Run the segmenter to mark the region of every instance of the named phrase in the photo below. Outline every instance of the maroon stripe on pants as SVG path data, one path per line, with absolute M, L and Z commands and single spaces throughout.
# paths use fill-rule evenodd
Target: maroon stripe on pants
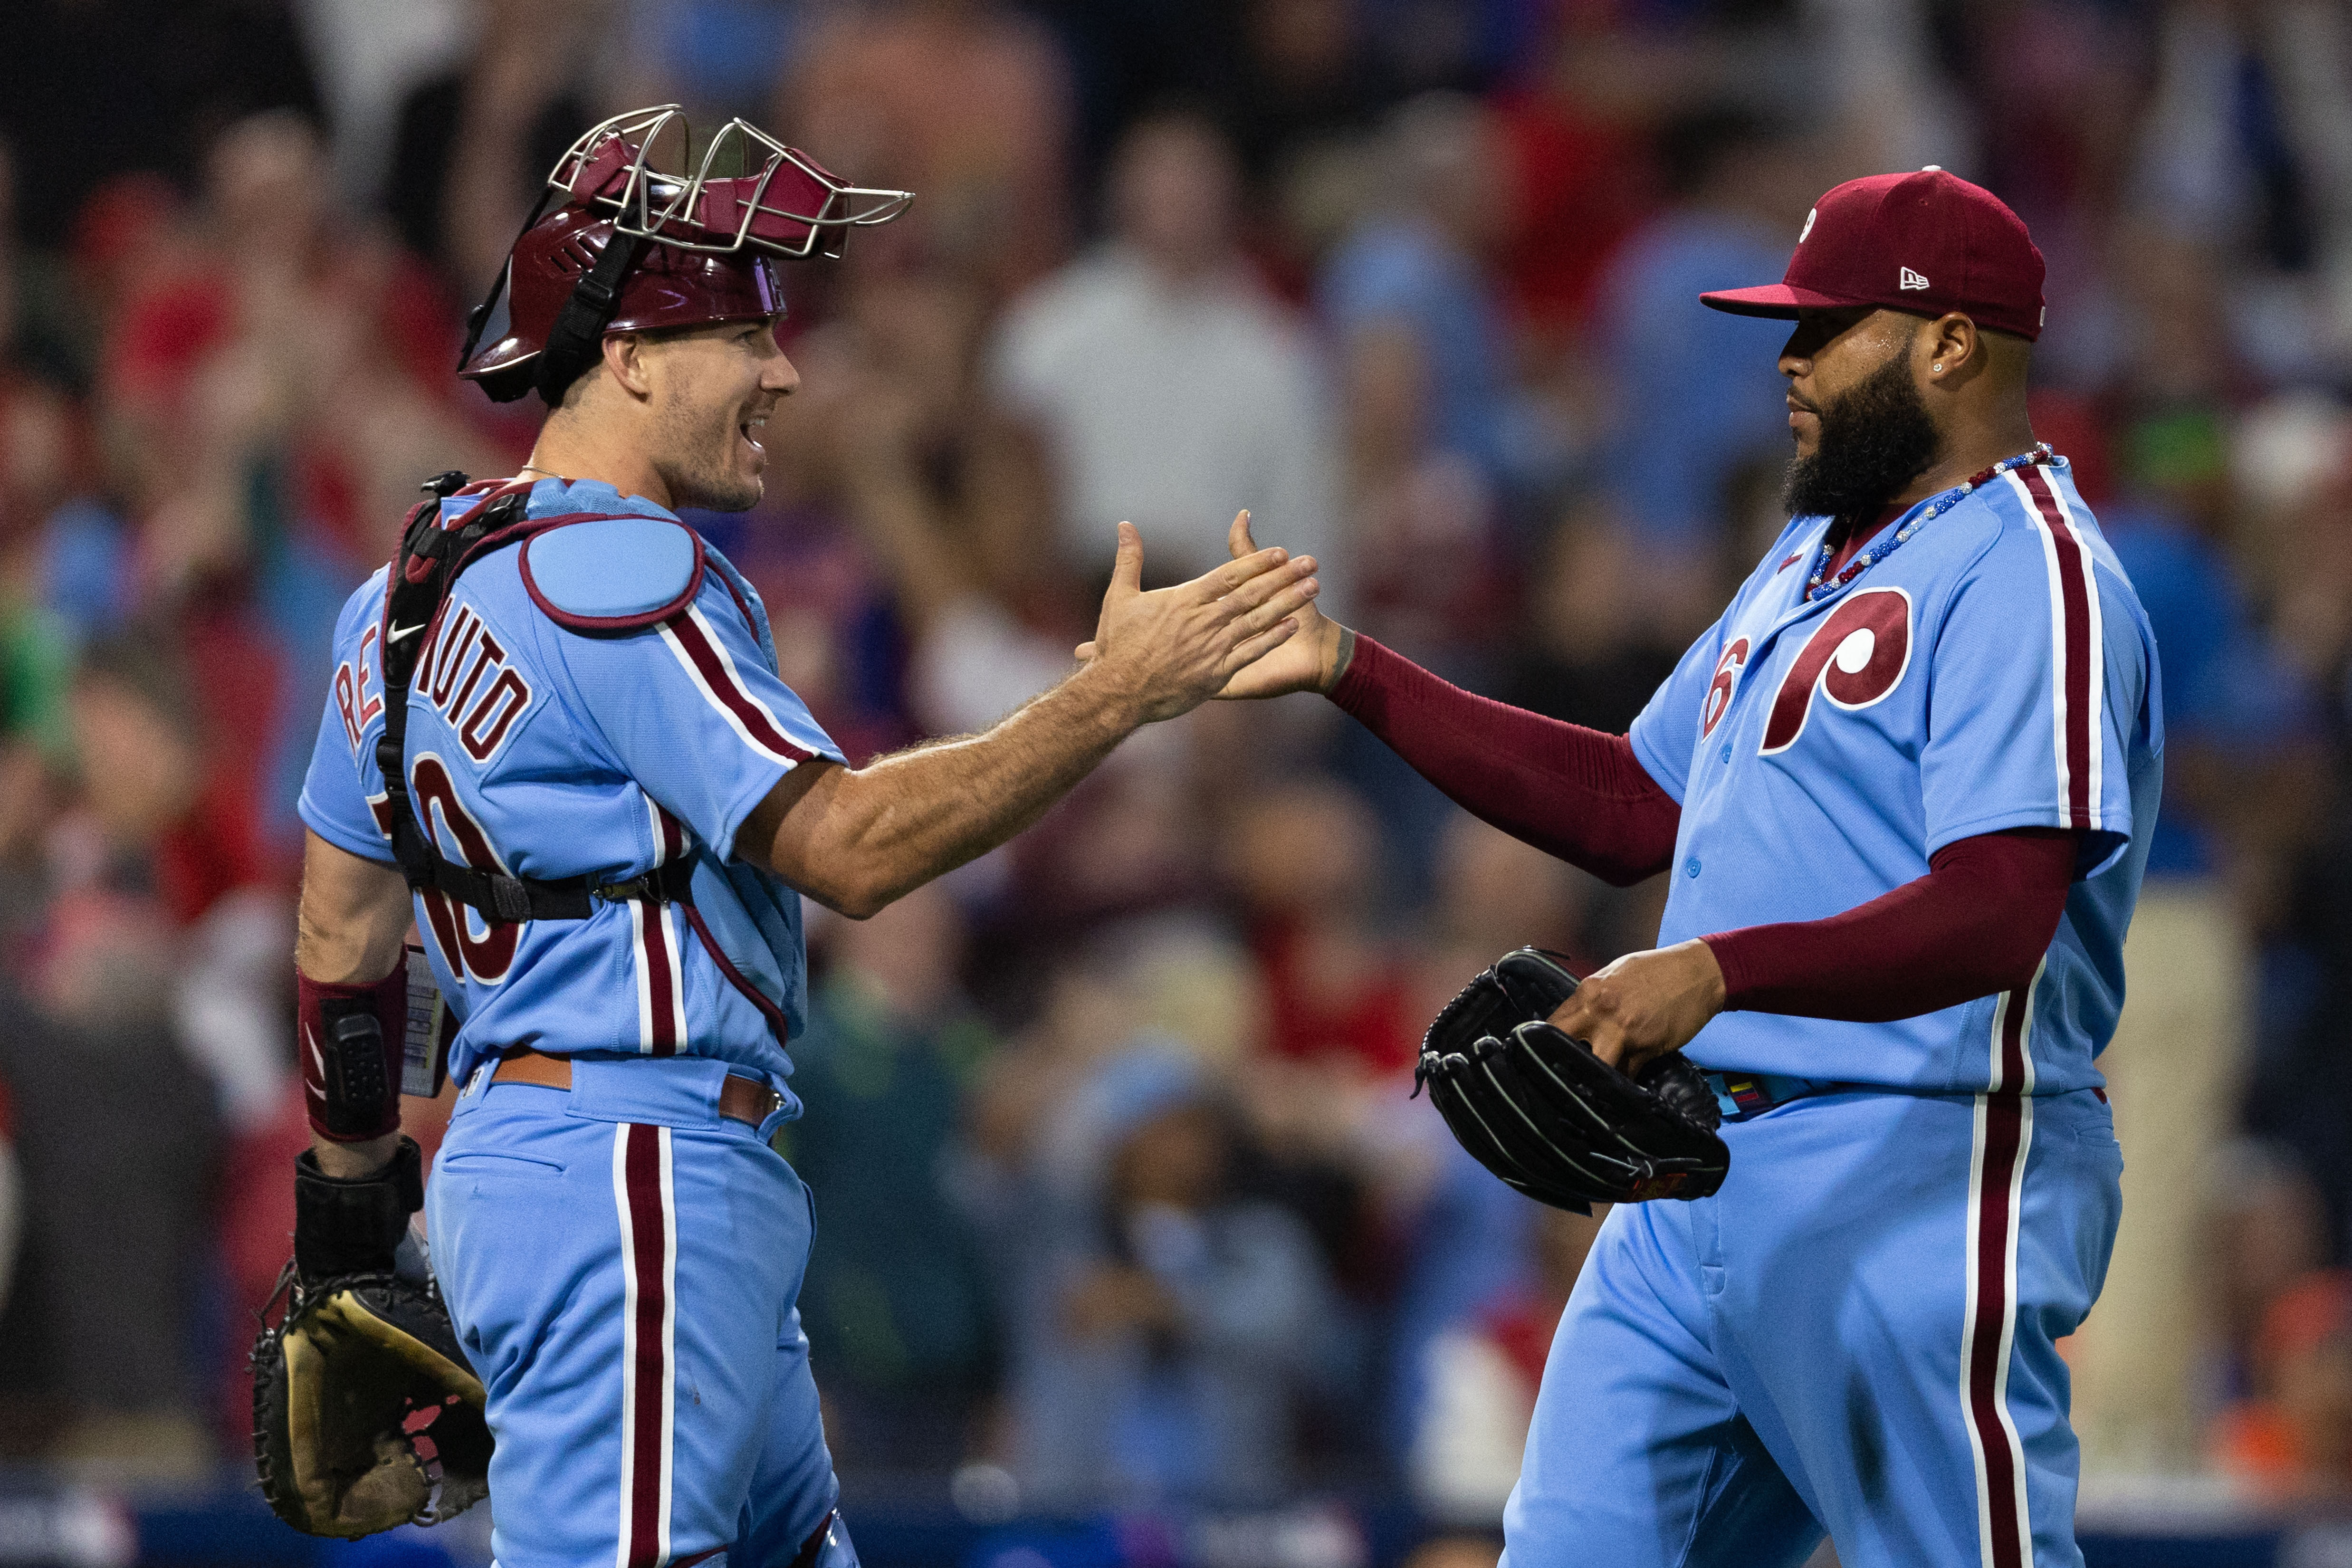
M 659 1555 L 662 1467 L 663 1388 L 665 1378 L 663 1324 L 667 1308 L 664 1262 L 667 1248 L 660 1172 L 660 1128 L 631 1123 L 625 1127 L 625 1173 L 631 1228 L 635 1291 L 634 1405 L 627 1413 L 624 1439 L 632 1446 L 632 1493 L 629 1502 L 629 1539 L 625 1559 L 628 1568 L 654 1568 Z
M 2047 475 L 2033 465 L 2015 470 L 2034 500 L 2040 522 L 2054 542 L 2061 592 L 2064 663 L 2064 739 L 2068 777 L 2068 826 L 2087 830 L 2091 826 L 2090 773 L 2095 715 L 2091 710 L 2091 625 L 2089 570 L 2084 552 L 2069 527 Z
M 2011 1234 L 2010 1195 L 2022 1143 L 2023 1027 L 2030 997 L 2027 991 L 2012 991 L 2006 995 L 2000 1050 L 2000 1087 L 1986 1097 L 1984 1148 L 1980 1169 L 1976 1264 L 1977 1293 L 1972 1341 L 1969 1347 L 1968 1407 L 1983 1455 L 1993 1568 L 2023 1568 L 2017 1503 L 2018 1457 L 2000 1414 L 1999 1387 L 2003 1334 L 2011 1309 L 2009 1267 Z

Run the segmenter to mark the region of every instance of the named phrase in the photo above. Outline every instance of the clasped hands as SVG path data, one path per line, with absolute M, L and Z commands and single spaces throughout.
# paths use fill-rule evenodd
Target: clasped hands
M 1297 636 L 1318 590 L 1312 556 L 1296 557 L 1280 548 L 1234 548 L 1234 559 L 1192 581 L 1149 592 L 1141 586 L 1142 539 L 1133 523 L 1121 521 L 1111 583 L 1104 597 L 1095 637 L 1075 650 L 1081 663 L 1119 682 L 1114 689 L 1131 722 L 1146 723 L 1176 717 L 1212 697 L 1223 695 L 1234 674 L 1265 658 Z M 1237 515 L 1230 539 L 1247 544 L 1247 513 Z
M 1694 939 L 1672 946 L 1625 954 L 1595 973 L 1549 1019 L 1566 1033 L 1589 1044 L 1600 1059 L 1633 1077 L 1656 1058 L 1686 1044 L 1726 1005 L 1726 984 L 1714 954 L 1703 941 Z M 1279 592 L 1270 592 L 1282 555 L 1255 546 L 1245 510 L 1235 517 L 1227 540 L 1233 561 L 1218 573 L 1249 572 L 1219 591 L 1280 608 L 1269 616 L 1263 611 L 1219 664 L 1224 674 L 1213 695 L 1225 700 L 1263 699 L 1300 691 L 1329 691 L 1339 677 L 1344 629 L 1315 607 L 1311 557 L 1292 563 Z M 1129 575 L 1139 567 L 1139 542 L 1130 525 L 1121 524 L 1120 571 Z M 1102 644 L 1101 632 L 1076 650 L 1081 661 L 1095 661 Z M 1214 572 L 1184 589 L 1220 582 Z M 1105 626 L 1109 624 L 1112 601 L 1106 599 Z

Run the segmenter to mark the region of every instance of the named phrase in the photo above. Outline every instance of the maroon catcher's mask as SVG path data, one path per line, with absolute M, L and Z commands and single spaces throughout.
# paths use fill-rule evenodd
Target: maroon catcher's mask
M 839 256 L 848 228 L 887 223 L 906 211 L 911 194 L 848 185 L 802 153 L 737 118 L 713 136 L 691 175 L 656 171 L 650 163 L 666 132 L 689 143 L 688 126 L 676 105 L 617 115 L 587 132 L 559 160 L 497 286 L 472 315 L 458 373 L 503 403 L 536 388 L 551 408 L 599 356 L 605 334 L 764 319 L 783 310 L 772 257 Z M 509 300 L 509 330 L 497 341 L 475 352 L 502 290 Z M 728 164 L 751 172 L 720 176 L 713 171 Z

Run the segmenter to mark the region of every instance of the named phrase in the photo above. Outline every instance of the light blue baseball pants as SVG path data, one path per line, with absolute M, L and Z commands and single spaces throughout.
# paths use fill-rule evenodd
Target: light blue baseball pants
M 2079 1568 L 2073 1527 L 2079 1452 L 2068 1421 L 2069 1377 L 2055 1343 L 2075 1329 L 2099 1292 L 2119 1215 L 2121 1156 L 2104 1100 L 2088 1089 L 2049 1097 L 1838 1093 L 1801 1100 L 1722 1131 L 1733 1154 L 1727 1182 L 1712 1199 L 1621 1206 L 1609 1215 L 1561 1321 L 1543 1378 L 1520 1480 L 1506 1511 L 1506 1568 L 1795 1568 L 1829 1531 L 1845 1568 Z

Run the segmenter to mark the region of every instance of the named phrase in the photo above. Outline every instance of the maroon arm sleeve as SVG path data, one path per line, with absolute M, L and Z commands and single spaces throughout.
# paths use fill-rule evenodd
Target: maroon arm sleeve
M 1929 873 L 1843 913 L 1818 921 L 1751 926 L 1704 937 L 1724 975 L 1727 1008 L 1870 1023 L 1915 1016 L 2029 984 L 2057 928 L 2073 881 L 2080 834 L 2061 829 L 2020 829 L 1957 840 L 1932 856 Z
M 1329 696 L 1450 798 L 1480 819 L 1617 886 L 1629 886 L 1666 868 L 1672 861 L 1680 807 L 1641 766 L 1628 738 L 1573 725 L 1482 698 L 1451 685 L 1373 640 L 1356 634 L 1350 661 Z

